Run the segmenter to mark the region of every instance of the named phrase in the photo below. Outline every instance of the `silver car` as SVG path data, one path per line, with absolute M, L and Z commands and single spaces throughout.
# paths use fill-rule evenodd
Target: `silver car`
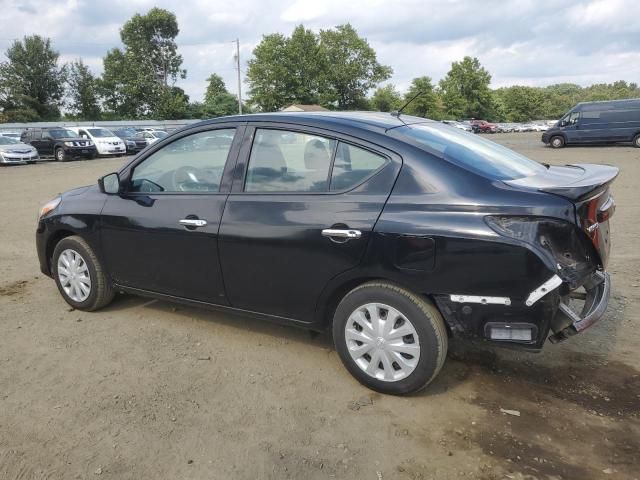
M 37 150 L 33 147 L 7 136 L 0 136 L 0 164 L 19 164 L 34 163 L 40 159 Z

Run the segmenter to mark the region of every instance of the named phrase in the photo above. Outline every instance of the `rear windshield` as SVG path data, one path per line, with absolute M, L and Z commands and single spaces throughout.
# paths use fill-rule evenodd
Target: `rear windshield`
M 544 166 L 503 146 L 483 138 L 479 135 L 467 132 L 441 123 L 434 122 L 430 123 L 412 124 L 392 129 L 389 134 L 407 140 L 430 153 L 488 178 L 499 180 L 511 180 L 537 174 L 546 170 Z
M 112 137 L 115 135 L 110 131 L 106 129 L 100 128 L 90 128 L 86 130 L 92 135 L 92 136 L 97 138 Z

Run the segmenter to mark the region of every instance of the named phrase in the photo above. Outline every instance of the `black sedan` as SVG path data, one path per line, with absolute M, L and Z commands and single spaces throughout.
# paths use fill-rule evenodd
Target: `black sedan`
M 137 132 L 134 128 L 124 128 L 122 129 L 114 130 L 115 135 L 116 135 L 123 140 L 126 146 L 126 154 L 136 154 L 143 150 L 148 145 L 147 141 L 136 136 Z
M 555 343 L 587 328 L 604 315 L 611 285 L 605 269 L 610 249 L 609 220 L 615 209 L 609 188 L 618 169 L 601 165 L 546 166 L 487 140 L 437 122 L 396 114 L 326 112 L 264 114 L 222 118 L 193 125 L 156 142 L 118 172 L 100 178 L 97 185 L 70 190 L 49 202 L 42 209 L 37 228 L 37 249 L 42 272 L 54 278 L 63 299 L 74 308 L 90 311 L 105 307 L 120 292 L 249 314 L 260 318 L 316 330 L 332 329 L 335 346 L 346 368 L 362 383 L 384 393 L 409 393 L 424 387 L 437 375 L 445 360 L 450 336 L 476 337 L 492 343 L 539 350 L 548 338 Z

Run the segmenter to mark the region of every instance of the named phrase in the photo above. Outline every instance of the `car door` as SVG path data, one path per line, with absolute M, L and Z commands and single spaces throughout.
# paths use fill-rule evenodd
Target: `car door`
M 565 134 L 567 139 L 567 143 L 579 143 L 581 140 L 579 130 L 579 124 L 580 112 L 572 112 L 566 116 L 562 123 L 562 130 Z
M 315 129 L 265 123 L 248 127 L 234 176 L 233 188 L 224 211 L 220 232 L 220 257 L 227 295 L 233 307 L 306 322 L 313 322 L 317 301 L 323 289 L 333 277 L 358 265 L 363 255 L 375 224 L 389 195 L 401 164 L 401 159 L 391 152 L 351 138 Z
M 122 173 L 124 189 L 121 195 L 109 195 L 101 214 L 101 243 L 106 265 L 113 280 L 119 285 L 208 303 L 227 304 L 218 260 L 218 233 L 220 221 L 230 186 L 228 169 L 237 157 L 237 143 L 245 127 L 233 124 L 218 124 L 183 133 L 154 148 Z

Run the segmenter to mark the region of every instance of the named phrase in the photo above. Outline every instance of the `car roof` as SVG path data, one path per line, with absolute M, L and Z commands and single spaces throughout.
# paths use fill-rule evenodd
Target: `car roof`
M 263 113 L 220 117 L 202 122 L 194 125 L 210 124 L 231 121 L 274 122 L 308 124 L 323 126 L 338 125 L 349 126 L 374 131 L 387 130 L 409 124 L 419 123 L 434 122 L 433 120 L 403 114 L 399 116 L 384 112 L 339 112 L 327 111 L 325 112 L 285 112 Z

